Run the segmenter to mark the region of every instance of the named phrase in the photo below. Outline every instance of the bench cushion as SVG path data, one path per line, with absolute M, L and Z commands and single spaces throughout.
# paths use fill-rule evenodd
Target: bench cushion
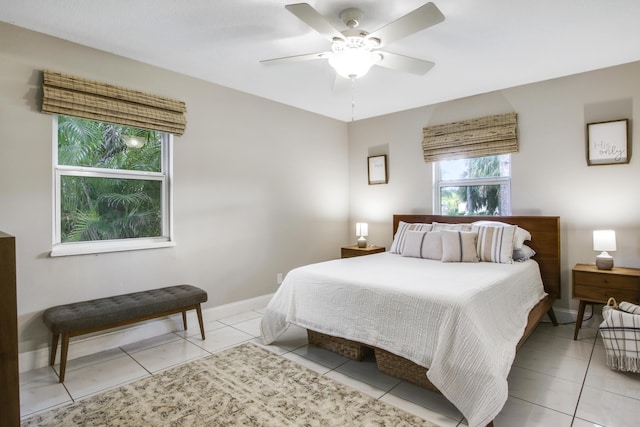
M 180 285 L 91 300 L 48 308 L 43 314 L 43 319 L 48 328 L 55 334 L 69 333 L 75 331 L 92 329 L 138 318 L 202 303 L 207 301 L 207 293 L 202 289 L 189 285 Z

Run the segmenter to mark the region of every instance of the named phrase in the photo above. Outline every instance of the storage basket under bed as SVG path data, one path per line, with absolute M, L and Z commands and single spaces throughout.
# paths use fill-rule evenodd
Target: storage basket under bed
M 407 359 L 384 350 L 378 348 L 374 348 L 375 357 L 378 370 L 381 372 L 439 393 L 439 391 L 429 380 L 426 375 L 427 369 Z M 358 342 L 324 334 L 308 329 L 307 332 L 309 344 L 325 349 L 357 361 L 361 361 L 372 349 Z
M 360 343 L 342 338 L 328 335 L 311 330 L 308 329 L 307 332 L 309 344 L 328 350 L 353 360 L 360 361 L 362 360 L 367 352 L 371 352 L 371 349 Z
M 428 369 L 402 357 L 381 349 L 375 347 L 375 357 L 377 365 L 379 371 L 392 376 L 428 389 L 436 392 L 440 392 L 429 380 L 426 375 Z

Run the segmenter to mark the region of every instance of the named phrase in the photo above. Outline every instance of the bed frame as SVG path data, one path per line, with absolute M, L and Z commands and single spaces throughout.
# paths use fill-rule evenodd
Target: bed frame
M 524 242 L 536 252 L 534 259 L 539 263 L 544 288 L 548 295 L 535 306 L 529 313 L 527 326 L 515 349 L 519 349 L 543 318 L 548 315 L 554 325 L 558 325 L 552 306 L 556 299 L 560 298 L 561 292 L 560 257 L 560 230 L 559 217 L 555 216 L 449 216 L 418 214 L 395 214 L 393 218 L 393 235 L 395 236 L 400 221 L 411 223 L 470 223 L 481 220 L 498 221 L 518 226 L 529 231 L 532 237 L 531 241 Z M 401 357 L 380 349 L 374 349 L 378 366 L 381 371 L 438 392 L 437 388 L 430 383 L 426 376 L 427 369 Z M 308 330 L 309 343 L 341 354 L 356 360 L 361 360 L 367 348 L 362 344 L 341 338 L 331 336 Z M 493 425 L 492 421 L 488 427 Z
M 558 325 L 552 306 L 556 299 L 561 298 L 560 247 L 560 219 L 556 216 L 449 216 L 418 214 L 395 214 L 393 218 L 393 235 L 395 235 L 400 221 L 411 223 L 470 223 L 481 220 L 498 221 L 516 225 L 530 232 L 532 239 L 525 243 L 536 252 L 534 259 L 539 263 L 544 288 L 548 295 L 530 311 L 526 328 L 517 346 L 518 350 L 524 342 L 547 313 L 553 324 Z

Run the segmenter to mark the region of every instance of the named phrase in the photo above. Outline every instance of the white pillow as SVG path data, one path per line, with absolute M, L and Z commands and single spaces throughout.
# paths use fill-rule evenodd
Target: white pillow
M 525 241 L 531 241 L 531 234 L 527 230 L 517 226 L 516 232 L 514 236 L 514 250 L 521 249 Z M 482 221 L 476 221 L 472 224 L 475 225 L 501 226 L 514 226 L 507 223 L 496 221 L 480 220 Z
M 516 232 L 517 226 L 510 225 L 498 226 L 475 225 L 474 223 L 472 230 L 478 233 L 477 244 L 477 251 L 480 261 L 489 262 L 511 264 L 513 260 L 514 237 Z
M 391 247 L 389 253 L 402 254 L 405 243 L 406 233 L 408 231 L 430 231 L 432 227 L 431 224 L 415 223 L 408 223 L 400 221 Z
M 517 261 L 522 262 L 527 260 L 533 257 L 536 253 L 533 249 L 526 245 L 524 245 L 519 249 L 514 249 L 512 257 L 514 261 Z
M 450 230 L 442 230 L 442 249 L 443 251 L 442 262 L 478 262 L 479 260 L 476 249 L 477 239 L 477 233 L 468 231 Z
M 401 255 L 407 257 L 412 257 L 439 260 L 442 258 L 442 233 L 440 232 L 412 231 L 410 230 L 406 232 L 404 249 Z

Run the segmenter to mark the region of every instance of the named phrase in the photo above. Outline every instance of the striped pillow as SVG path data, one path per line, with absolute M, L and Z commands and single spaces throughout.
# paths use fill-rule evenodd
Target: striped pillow
M 442 243 L 441 232 L 411 231 L 410 229 L 406 234 L 404 249 L 401 254 L 404 257 L 411 257 L 438 260 L 441 260 L 442 256 Z
M 477 252 L 480 260 L 485 262 L 504 263 L 509 264 L 513 262 L 514 236 L 516 232 L 517 226 L 485 226 L 473 225 L 473 231 L 478 233 L 477 246 Z
M 389 252 L 396 254 L 402 254 L 405 245 L 406 235 L 407 231 L 431 231 L 431 224 L 415 223 L 408 223 L 400 221 L 391 247 Z
M 514 237 L 514 250 L 518 250 L 521 249 L 525 241 L 531 241 L 532 237 L 529 231 L 518 226 L 516 226 L 516 231 Z M 472 223 L 473 225 L 496 226 L 511 226 L 513 225 L 504 222 L 496 221 L 480 220 Z
M 442 249 L 443 253 L 442 258 L 442 262 L 477 262 L 479 261 L 476 248 L 477 236 L 479 236 L 475 232 L 451 230 L 442 230 Z
M 468 231 L 472 231 L 472 224 L 468 223 L 445 223 L 433 222 L 432 225 L 432 231 L 451 230 Z

